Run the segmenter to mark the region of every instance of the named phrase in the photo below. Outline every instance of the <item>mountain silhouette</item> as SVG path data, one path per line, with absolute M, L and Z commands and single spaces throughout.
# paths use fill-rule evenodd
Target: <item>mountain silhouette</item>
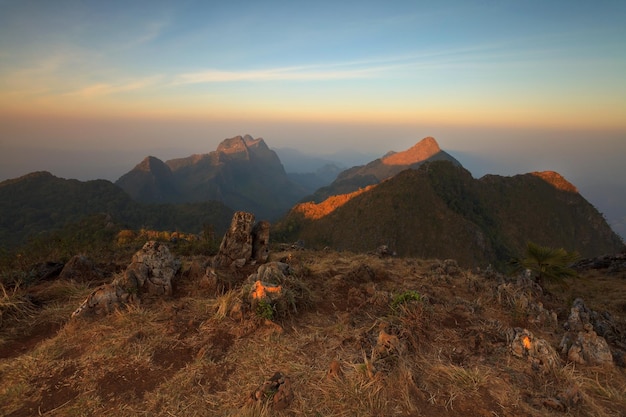
M 483 266 L 493 263 L 502 265 L 511 258 L 522 253 L 528 241 L 551 247 L 562 247 L 588 257 L 617 252 L 625 247 L 623 242 L 610 228 L 601 214 L 577 192 L 576 188 L 556 172 L 533 173 L 508 177 L 489 175 L 477 180 L 464 168 L 450 161 L 441 160 L 421 164 L 418 169 L 408 169 L 378 184 L 347 194 L 333 196 L 320 203 L 308 202 L 297 205 L 278 223 L 277 232 L 287 240 L 304 240 L 309 247 L 318 248 L 328 246 L 338 250 L 367 251 L 386 244 L 400 255 L 439 259 L 452 258 L 467 266 Z
M 187 202 L 220 201 L 235 210 L 251 211 L 259 218 L 275 219 L 284 213 L 306 194 L 306 190 L 289 179 L 276 153 L 270 149 L 262 138 L 255 139 L 248 135 L 224 139 L 213 152 L 206 154 L 197 154 L 186 157 L 169 160 L 164 163 L 156 158 L 148 157 L 128 173 L 121 177 L 116 184 L 130 195 L 134 200 L 147 203 L 158 202 L 182 203 Z
M 441 149 L 435 139 L 431 137 L 426 137 L 407 150 L 400 152 L 389 152 L 384 156 L 365 165 L 352 167 L 340 173 L 335 180 L 329 186 L 320 188 L 312 196 L 304 198 L 305 202 L 309 200 L 320 202 L 333 195 L 350 193 L 368 185 L 376 184 L 397 174 L 405 169 L 415 169 L 427 162 L 439 160 L 449 161 L 455 165 L 462 166 L 456 159 Z
M 177 230 L 199 234 L 205 224 L 212 225 L 217 233 L 225 232 L 232 216 L 232 210 L 216 201 L 180 205 L 162 204 L 144 204 L 135 202 L 124 191 L 107 180 L 81 181 L 56 177 L 49 172 L 41 171 L 28 174 L 18 178 L 0 182 L 0 247 L 11 247 L 24 243 L 28 238 L 35 237 L 44 232 L 59 230 L 88 216 L 104 213 L 110 216 L 112 222 L 131 228 L 150 228 L 160 230 Z M 154 168 L 155 160 L 147 158 L 144 162 Z

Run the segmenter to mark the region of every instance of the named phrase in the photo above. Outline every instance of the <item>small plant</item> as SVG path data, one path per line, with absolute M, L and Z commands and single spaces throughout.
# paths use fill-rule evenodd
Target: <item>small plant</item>
M 275 313 L 274 308 L 272 304 L 264 300 L 260 300 L 257 305 L 256 308 L 256 314 L 260 317 L 269 320 L 273 320 L 275 315 Z
M 511 262 L 516 272 L 530 271 L 536 283 L 543 287 L 544 281 L 561 281 L 565 278 L 577 276 L 576 271 L 570 266 L 579 259 L 579 255 L 575 252 L 569 252 L 562 248 L 557 249 L 548 247 L 544 247 L 528 241 L 527 245 L 525 257 L 516 259 Z
M 407 290 L 395 296 L 391 303 L 391 307 L 393 311 L 397 310 L 400 306 L 405 304 L 411 301 L 421 301 L 421 295 L 417 291 L 411 290 Z

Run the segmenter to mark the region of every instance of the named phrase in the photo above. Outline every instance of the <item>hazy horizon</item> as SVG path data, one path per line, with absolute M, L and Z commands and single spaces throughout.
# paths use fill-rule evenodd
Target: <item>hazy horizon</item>
M 212 151 L 223 138 L 246 134 L 265 138 L 271 148 L 288 147 L 320 155 L 349 150 L 374 157 L 410 147 L 425 136 L 434 136 L 442 148 L 458 158 L 477 178 L 487 173 L 506 175 L 545 170 L 557 170 L 612 219 L 626 219 L 626 169 L 622 160 L 626 153 L 626 5 L 625 1 L 494 1 L 298 2 L 137 1 L 133 2 L 0 0 L 0 181 L 41 169 L 62 177 L 84 180 L 102 178 L 114 181 L 150 154 L 164 160 Z

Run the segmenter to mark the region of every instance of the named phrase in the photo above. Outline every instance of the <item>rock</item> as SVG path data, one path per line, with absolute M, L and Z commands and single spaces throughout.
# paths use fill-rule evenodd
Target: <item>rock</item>
M 132 302 L 139 302 L 139 297 L 169 296 L 172 292 L 172 279 L 180 268 L 180 262 L 173 257 L 165 244 L 153 241 L 148 241 L 141 250 L 134 254 L 131 263 L 121 277 L 110 284 L 104 284 L 91 293 L 78 309 L 73 312 L 72 317 L 94 314 L 100 314 L 109 313 L 119 307 Z
M 438 274 L 452 276 L 459 274 L 461 271 L 456 260 L 452 259 L 447 259 L 436 263 L 431 266 L 432 271 Z
M 266 221 L 261 221 L 254 225 L 252 232 L 252 249 L 251 260 L 260 263 L 266 263 L 269 257 L 269 245 L 270 223 Z
M 129 303 L 139 302 L 133 294 L 127 292 L 120 286 L 113 284 L 103 284 L 94 290 L 80 306 L 72 313 L 71 317 L 98 315 L 108 314 L 120 307 Z
M 396 252 L 391 250 L 387 245 L 381 245 L 374 251 L 369 253 L 371 254 L 379 256 L 381 258 L 392 256 L 396 256 Z
M 594 365 L 613 365 L 613 356 L 606 339 L 597 333 L 597 331 L 601 332 L 615 342 L 621 338 L 619 330 L 608 313 L 600 314 L 586 307 L 582 299 L 578 298 L 574 300 L 567 322 L 564 326 L 568 331 L 563 337 L 560 344 L 561 352 L 567 357 L 568 361 L 581 364 Z
M 82 255 L 75 255 L 66 263 L 59 275 L 59 279 L 70 280 L 81 282 L 96 281 L 103 278 L 104 274 L 96 268 L 95 264 L 88 258 Z
M 249 260 L 252 254 L 252 230 L 254 222 L 254 214 L 246 212 L 239 211 L 234 213 L 229 230 L 224 236 L 220 246 L 219 251 L 213 260 L 213 267 L 227 267 L 239 260 L 243 260 L 243 264 Z
M 144 245 L 142 249 L 133 255 L 132 261 L 125 271 L 122 277 L 116 283 L 125 289 L 129 292 L 136 292 L 143 296 L 170 296 L 172 293 L 172 280 L 180 268 L 180 261 L 176 260 L 170 252 L 166 244 L 154 241 L 149 241 Z
M 266 282 L 275 284 L 279 284 L 285 282 L 285 276 L 290 273 L 290 268 L 289 264 L 281 262 L 271 262 L 266 264 L 261 265 L 257 270 L 256 279 Z
M 248 212 L 238 211 L 233 216 L 230 227 L 222 241 L 218 253 L 213 260 L 213 268 L 223 268 L 231 266 L 238 268 L 242 267 L 248 263 L 262 263 L 266 262 L 269 256 L 269 232 L 270 224 L 264 221 L 254 224 L 254 215 Z
M 533 369 L 538 370 L 547 371 L 554 368 L 559 362 L 559 358 L 557 353 L 546 340 L 537 338 L 527 329 L 516 328 L 510 329 L 507 336 L 510 341 L 509 347 L 513 355 L 520 358 L 526 358 L 531 362 Z
M 272 377 L 267 380 L 252 393 L 248 401 L 248 404 L 255 404 L 268 403 L 269 407 L 274 410 L 283 410 L 289 406 L 293 400 L 294 396 L 291 382 L 289 377 L 277 371 Z
M 563 353 L 567 355 L 568 360 L 575 363 L 590 365 L 613 365 L 613 357 L 608 344 L 605 339 L 597 335 L 591 324 L 586 324 L 583 331 L 578 332 L 576 339 L 572 337 L 572 332 L 567 333 L 563 338 L 560 345 Z

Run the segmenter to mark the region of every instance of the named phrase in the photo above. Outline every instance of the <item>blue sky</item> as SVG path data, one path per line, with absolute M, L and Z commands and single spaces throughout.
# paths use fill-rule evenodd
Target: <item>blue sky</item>
M 222 139 L 245 133 L 264 137 L 271 147 L 289 147 L 322 154 L 349 149 L 375 157 L 391 150 L 404 150 L 426 136 L 434 136 L 445 150 L 457 155 L 476 177 L 488 172 L 509 175 L 543 169 L 557 170 L 582 188 L 616 183 L 626 193 L 626 84 L 626 2 L 620 1 L 382 1 L 130 1 L 0 0 L 0 180 L 45 168 L 58 175 L 82 179 L 103 178 L 115 180 L 148 154 L 165 159 L 212 151 Z
M 625 128 L 626 88 L 622 74 L 626 73 L 626 7 L 623 2 L 532 1 L 394 2 L 230 2 L 184 1 L 179 2 L 21 1 L 0 2 L 1 109 L 10 112 L 80 116 L 237 117 L 326 121 L 435 122 L 449 124 L 504 124 L 528 126 Z

